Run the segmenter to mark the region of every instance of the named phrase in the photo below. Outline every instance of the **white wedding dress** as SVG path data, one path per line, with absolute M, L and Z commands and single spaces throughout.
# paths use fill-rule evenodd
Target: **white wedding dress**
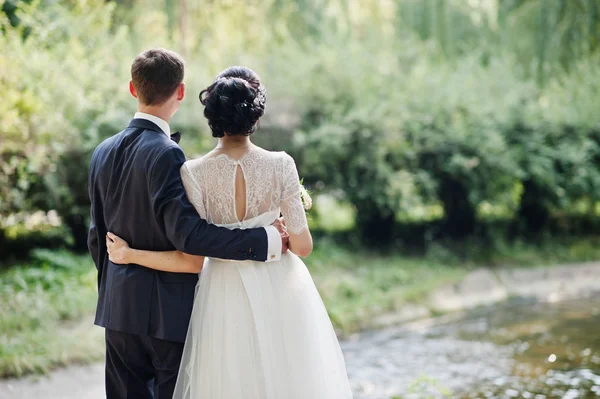
M 300 258 L 288 252 L 277 262 L 234 261 L 208 259 L 200 276 L 180 370 L 173 399 L 348 399 L 352 397 L 341 349 L 326 310 L 307 268 Z M 290 233 L 299 234 L 308 226 L 300 195 L 299 177 L 293 159 L 284 152 L 269 152 L 254 146 L 241 160 L 234 160 L 226 155 L 210 156 L 187 162 L 182 168 L 182 177 L 189 198 L 201 216 L 213 224 L 233 228 L 250 228 L 268 226 L 282 213 Z M 236 173 L 242 173 L 246 183 L 246 217 L 241 221 L 237 220 L 235 205 L 235 189 Z

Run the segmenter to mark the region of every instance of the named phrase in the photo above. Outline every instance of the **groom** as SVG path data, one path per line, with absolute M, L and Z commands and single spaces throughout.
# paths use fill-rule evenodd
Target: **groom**
M 159 251 L 179 250 L 189 254 L 239 260 L 276 261 L 287 247 L 285 229 L 280 225 L 242 231 L 216 227 L 201 219 L 186 196 L 179 171 L 186 159 L 182 150 L 170 137 L 169 121 L 178 109 L 185 93 L 183 60 L 176 53 L 163 49 L 153 49 L 144 52 L 135 59 L 131 68 L 130 92 L 138 101 L 138 111 L 126 129 L 102 142 L 93 153 L 89 173 L 89 195 L 91 202 L 91 222 L 88 240 L 89 249 L 98 271 L 98 299 L 95 324 L 106 328 L 106 394 L 108 399 L 171 399 L 176 381 L 198 278 L 196 274 L 160 272 L 135 265 L 115 265 L 108 260 L 105 237 L 109 230 L 125 239 L 135 248 Z

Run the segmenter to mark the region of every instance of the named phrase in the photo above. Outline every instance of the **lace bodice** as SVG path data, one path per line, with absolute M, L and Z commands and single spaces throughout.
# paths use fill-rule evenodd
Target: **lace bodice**
M 270 225 L 282 212 L 290 234 L 301 234 L 307 227 L 307 221 L 300 194 L 300 185 L 299 176 L 293 158 L 284 152 L 270 152 L 254 146 L 240 159 L 236 160 L 225 154 L 205 156 L 185 163 L 181 169 L 181 175 L 189 199 L 202 218 L 213 224 L 231 227 L 239 227 L 243 228 L 256 227 L 253 221 L 262 216 L 273 215 L 263 222 Z M 236 173 L 241 172 L 245 180 L 246 194 L 246 213 L 243 219 L 239 221 L 236 212 L 236 194 L 235 190 Z

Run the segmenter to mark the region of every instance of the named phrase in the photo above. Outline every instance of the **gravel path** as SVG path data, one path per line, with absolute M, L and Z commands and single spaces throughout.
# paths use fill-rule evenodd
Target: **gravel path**
M 56 371 L 49 376 L 44 377 L 28 378 L 17 380 L 8 380 L 0 381 L 0 398 L 5 399 L 100 399 L 104 398 L 104 364 L 95 364 L 88 366 L 74 366 Z

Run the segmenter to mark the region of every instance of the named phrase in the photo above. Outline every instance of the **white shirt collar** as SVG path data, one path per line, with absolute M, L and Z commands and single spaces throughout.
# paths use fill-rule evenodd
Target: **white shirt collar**
M 134 116 L 135 119 L 144 119 L 149 121 L 155 124 L 170 138 L 170 127 L 168 123 L 164 120 L 156 116 L 149 114 L 141 112 L 136 112 Z

